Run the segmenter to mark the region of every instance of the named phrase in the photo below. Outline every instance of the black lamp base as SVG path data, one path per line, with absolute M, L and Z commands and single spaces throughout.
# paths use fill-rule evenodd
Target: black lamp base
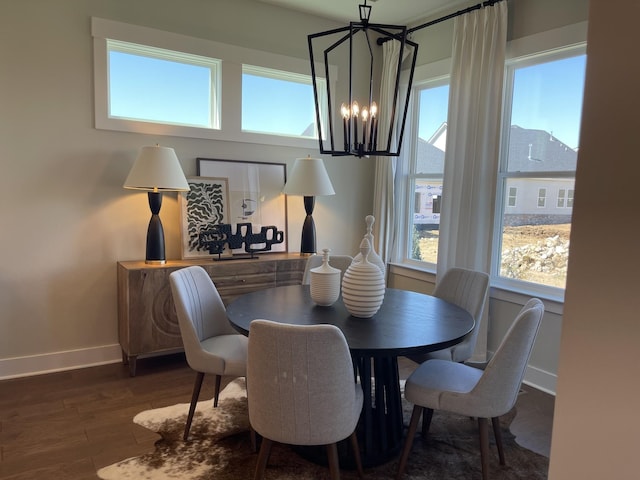
M 317 252 L 316 245 L 316 234 L 314 221 L 312 215 L 315 202 L 315 196 L 304 196 L 304 203 L 306 214 L 307 214 L 303 224 L 301 240 L 301 246 L 300 251 L 301 255 L 312 255 Z
M 150 264 L 162 265 L 166 263 L 164 235 L 163 228 L 159 215 L 162 202 L 162 192 L 148 192 L 149 205 L 152 213 L 147 232 L 146 247 L 146 256 L 145 263 Z

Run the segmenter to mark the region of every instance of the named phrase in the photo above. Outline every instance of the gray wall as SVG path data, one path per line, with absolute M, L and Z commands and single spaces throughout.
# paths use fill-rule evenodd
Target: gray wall
M 122 185 L 140 147 L 157 143 L 174 148 L 187 175 L 196 175 L 196 157 L 288 163 L 290 169 L 295 158 L 317 154 L 318 148 L 302 149 L 97 130 L 93 128 L 93 47 L 90 26 L 92 16 L 136 24 L 240 46 L 308 59 L 306 36 L 310 33 L 336 27 L 335 23 L 246 0 L 108 0 L 25 0 L 3 2 L 0 20 L 0 155 L 2 166 L 0 197 L 1 240 L 0 249 L 0 377 L 119 359 L 116 304 L 116 261 L 144 259 L 146 230 L 150 215 L 145 193 L 123 190 Z M 364 217 L 371 213 L 373 172 L 367 160 L 324 158 L 337 195 L 318 198 L 314 214 L 319 248 L 330 247 L 334 253 L 355 254 L 366 228 Z M 180 257 L 179 213 L 176 194 L 166 194 L 160 214 L 165 228 L 168 259 Z M 304 211 L 301 197 L 289 197 L 289 250 L 298 252 Z

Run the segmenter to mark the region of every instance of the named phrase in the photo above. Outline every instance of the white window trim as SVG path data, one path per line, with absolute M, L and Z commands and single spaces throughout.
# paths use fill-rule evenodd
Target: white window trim
M 290 72 L 294 74 L 312 75 L 308 60 L 251 49 L 160 30 L 100 18 L 91 17 L 91 30 L 94 41 L 94 66 L 95 128 L 138 133 L 175 136 L 305 148 L 317 148 L 318 143 L 317 139 L 250 132 L 242 132 L 241 127 L 241 99 L 242 69 L 243 64 Z M 108 91 L 107 78 L 108 72 L 107 39 L 115 40 L 218 59 L 222 60 L 220 108 L 220 130 L 109 118 L 108 113 Z M 333 89 L 338 77 L 337 66 L 329 66 Z
M 202 125 L 192 125 L 176 122 L 168 122 L 130 118 L 116 116 L 109 113 L 106 119 L 118 119 L 131 122 L 146 122 L 164 125 L 186 126 L 192 128 L 219 129 L 220 122 L 220 118 L 218 105 L 221 94 L 221 60 L 180 52 L 124 42 L 117 40 L 107 39 L 107 54 L 110 52 L 116 52 L 139 56 L 145 56 L 156 59 L 189 64 L 201 67 L 208 69 L 211 75 L 211 98 L 209 127 Z

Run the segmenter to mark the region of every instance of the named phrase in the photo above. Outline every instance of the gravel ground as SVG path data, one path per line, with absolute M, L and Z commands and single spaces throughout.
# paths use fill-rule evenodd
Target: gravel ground
M 503 260 L 501 270 L 503 276 L 564 288 L 566 279 L 566 271 L 569 247 L 570 224 L 561 224 L 557 225 L 528 225 L 516 227 L 505 227 L 502 246 L 502 254 Z M 437 246 L 439 231 L 423 232 L 423 237 L 420 241 L 420 252 L 422 260 L 436 262 Z

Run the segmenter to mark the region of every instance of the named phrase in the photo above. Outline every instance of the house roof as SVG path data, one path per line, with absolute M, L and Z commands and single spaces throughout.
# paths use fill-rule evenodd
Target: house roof
M 529 172 L 542 171 L 572 171 L 576 169 L 577 161 L 577 151 L 571 148 L 550 133 L 543 130 L 533 129 L 526 129 L 516 125 L 511 125 L 509 141 L 509 171 Z M 444 170 L 444 151 L 436 146 L 443 143 L 438 141 L 446 134 L 446 124 L 445 122 L 429 140 L 418 138 L 417 153 L 417 172 L 429 174 L 442 174 Z
M 428 174 L 442 174 L 444 171 L 444 160 L 445 152 L 422 138 L 418 138 L 417 150 L 416 153 L 417 157 L 416 172 Z
M 509 141 L 509 171 L 531 172 L 540 171 L 571 171 L 576 169 L 577 161 L 577 151 L 571 148 L 550 133 L 543 130 L 527 129 L 512 124 Z

